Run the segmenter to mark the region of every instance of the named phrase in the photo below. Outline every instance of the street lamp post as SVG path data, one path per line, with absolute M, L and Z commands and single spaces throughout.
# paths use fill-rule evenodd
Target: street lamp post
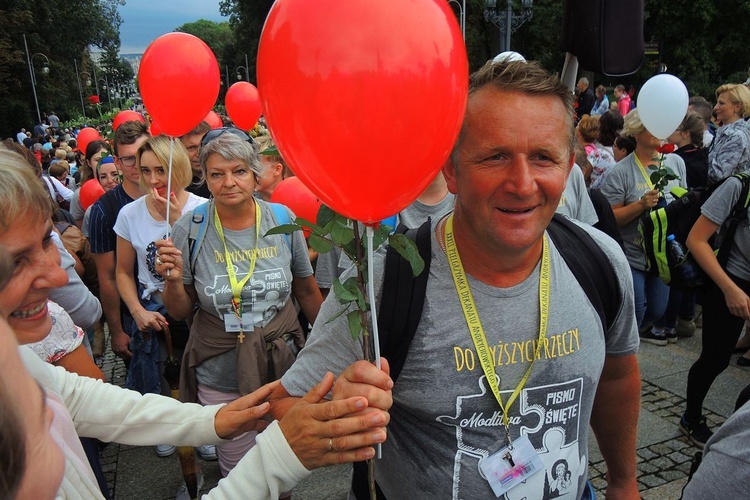
M 104 78 L 105 78 L 105 82 L 103 85 L 103 89 L 107 94 L 107 99 L 109 107 L 109 111 L 112 112 L 112 107 L 110 91 L 110 87 L 107 75 L 105 73 Z
M 36 53 L 30 56 L 29 54 L 27 41 L 24 33 L 22 34 L 24 42 L 25 49 L 32 87 L 37 115 L 39 124 L 41 124 L 41 116 L 38 101 L 36 90 L 36 76 L 33 64 L 34 57 L 39 56 L 44 58 L 46 62 L 43 62 L 42 71 L 45 75 L 49 73 L 49 58 L 45 55 L 41 53 Z
M 460 3 L 456 0 L 448 0 L 448 4 L 455 4 L 459 10 L 459 18 L 460 28 L 462 33 L 462 37 L 464 41 L 466 40 L 465 35 L 466 10 L 466 0 L 464 0 Z
M 246 52 L 245 54 L 245 62 L 246 76 L 246 80 L 249 84 L 250 81 L 249 76 L 249 70 L 248 57 Z
M 99 90 L 98 81 L 96 73 L 96 69 L 95 63 L 92 67 L 93 74 L 95 87 L 97 97 L 98 95 L 99 97 Z
M 81 84 L 81 76 L 79 73 L 77 64 L 77 60 L 74 59 L 74 63 L 76 75 L 78 86 L 79 91 L 79 95 L 81 103 L 83 116 L 85 121 L 86 118 L 84 101 L 83 100 L 83 96 Z
M 532 17 L 533 0 L 521 0 L 522 12 L 518 14 L 513 14 L 513 0 L 506 0 L 506 5 L 505 10 L 499 10 L 497 0 L 485 0 L 485 6 L 484 15 L 485 21 L 491 22 L 498 27 L 500 35 L 499 53 L 510 50 L 511 34 Z
M 246 66 L 238 66 L 235 71 L 236 71 L 236 77 L 237 81 L 242 81 L 242 76 L 240 73 L 240 69 L 244 70 L 245 74 L 245 80 L 249 82 L 248 74 L 248 70 Z

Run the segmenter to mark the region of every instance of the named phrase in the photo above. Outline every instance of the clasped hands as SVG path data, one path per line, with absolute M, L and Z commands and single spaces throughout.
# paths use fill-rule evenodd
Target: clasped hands
M 330 372 L 300 400 L 286 412 L 278 424 L 290 446 L 303 465 L 308 469 L 329 465 L 365 460 L 375 456 L 374 445 L 384 442 L 387 436 L 386 429 L 390 417 L 387 411 L 392 405 L 391 390 L 394 384 L 388 375 L 388 363 L 383 359 L 383 368 L 379 369 L 367 361 L 358 361 L 346 369 L 334 383 L 334 376 Z M 262 430 L 267 424 L 260 419 L 271 409 L 267 399 L 280 382 L 275 381 L 221 408 L 215 418 L 215 429 L 220 438 L 227 439 L 252 430 Z M 323 400 L 333 386 L 333 401 Z

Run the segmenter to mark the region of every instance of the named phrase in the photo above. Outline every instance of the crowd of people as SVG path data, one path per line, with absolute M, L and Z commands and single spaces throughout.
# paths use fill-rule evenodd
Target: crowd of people
M 736 349 L 750 352 L 750 335 L 739 338 L 750 313 L 750 223 L 740 224 L 725 267 L 718 263 L 711 244 L 739 199 L 742 183 L 736 176 L 750 167 L 750 89 L 730 83 L 716 89 L 716 105 L 694 96 L 683 121 L 667 139 L 677 150 L 660 158 L 661 141 L 646 129 L 628 92 L 618 84 L 611 104 L 605 87 L 579 79 L 577 96 L 535 62 L 495 60 L 471 75 L 463 128 L 443 168 L 416 201 L 394 217 L 393 225 L 429 228 L 430 262 L 421 317 L 397 373 L 364 361 L 361 344 L 352 340 L 347 318 L 330 289 L 357 271 L 339 250 L 318 256 L 309 250 L 302 232 L 268 235 L 270 228 L 295 220 L 290 208 L 270 202 L 275 187 L 292 172 L 267 135 L 256 138 L 232 126 L 212 129 L 204 122 L 179 139 L 151 135 L 145 120 L 120 123 L 112 141 L 91 141 L 83 152 L 56 117 L 37 139 L 25 131 L 0 145 L 0 424 L 3 498 L 110 498 L 98 459 L 100 441 L 154 446 L 158 456 L 171 456 L 178 446 L 194 446 L 203 460 L 218 460 L 223 480 L 206 498 L 289 498 L 296 483 L 316 467 L 368 459 L 382 442 L 383 456 L 376 469 L 377 489 L 387 498 L 458 497 L 596 498 L 588 478 L 588 428 L 592 429 L 607 466 L 607 496 L 638 499 L 635 449 L 641 383 L 637 355 L 641 341 L 662 347 L 694 334 L 699 303 L 703 322 L 703 349 L 688 375 L 686 410 L 677 425 L 693 444 L 707 449 L 706 462 L 686 493 L 695 499 L 720 472 L 727 442 L 746 430 L 735 423 L 746 415 L 749 389 L 738 395 L 738 416 L 714 435 L 703 415 L 703 400 Z M 643 215 L 676 199 L 675 188 L 698 189 L 716 185 L 686 243 L 712 283 L 696 293 L 669 288 L 649 266 L 638 224 Z M 596 250 L 612 273 L 613 310 L 603 314 L 548 227 L 560 218 L 578 228 L 572 252 Z M 127 364 L 127 390 L 108 385 L 97 363 L 104 353 L 105 324 L 113 351 Z M 80 184 L 96 178 L 105 193 L 89 207 L 82 206 Z M 375 253 L 376 308 L 383 295 L 386 253 Z M 664 186 L 653 184 L 648 168 L 659 161 L 676 175 Z M 177 498 L 190 498 L 186 483 Z M 177 386 L 181 402 L 169 397 Z M 750 365 L 750 353 L 737 363 Z

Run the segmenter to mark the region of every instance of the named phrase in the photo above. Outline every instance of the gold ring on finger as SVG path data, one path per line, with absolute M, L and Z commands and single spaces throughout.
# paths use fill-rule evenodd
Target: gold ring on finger
M 331 452 L 335 451 L 334 449 L 333 442 L 332 438 L 329 438 L 328 442 L 328 446 Z

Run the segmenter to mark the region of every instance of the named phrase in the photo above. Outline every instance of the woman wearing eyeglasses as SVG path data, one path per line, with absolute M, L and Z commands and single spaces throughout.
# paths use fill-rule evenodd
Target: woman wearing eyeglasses
M 185 400 L 209 404 L 230 401 L 282 376 L 294 360 L 294 350 L 304 343 L 292 294 L 310 321 L 316 318 L 322 299 L 314 278 L 302 232 L 293 233 L 290 237 L 282 235 L 265 236 L 266 232 L 280 223 L 271 205 L 253 197 L 261 168 L 257 147 L 247 134 L 237 129 L 227 128 L 211 131 L 203 139 L 200 160 L 208 188 L 214 198 L 207 205 L 202 242 L 189 249 L 198 231 L 195 214 L 183 216 L 174 226 L 173 239 L 158 242 L 160 271 L 166 280 L 163 297 L 168 312 L 175 318 L 183 319 L 193 315 L 195 304 L 199 306 L 193 318 L 190 336 L 183 360 L 180 393 Z M 216 448 L 222 473 L 226 476 L 241 457 L 254 445 L 255 433 L 250 432 Z M 282 207 L 291 220 L 294 216 L 286 207 Z

